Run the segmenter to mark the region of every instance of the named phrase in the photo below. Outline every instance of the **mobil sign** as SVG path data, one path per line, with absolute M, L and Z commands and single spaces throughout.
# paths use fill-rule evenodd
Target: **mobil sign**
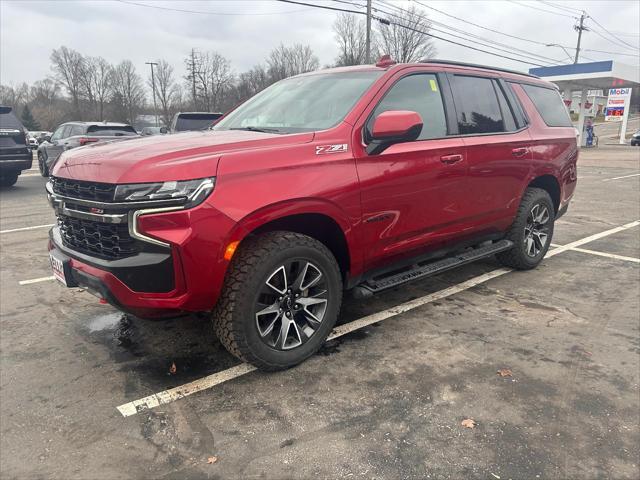
M 605 121 L 622 121 L 628 112 L 632 88 L 610 88 L 605 113 Z

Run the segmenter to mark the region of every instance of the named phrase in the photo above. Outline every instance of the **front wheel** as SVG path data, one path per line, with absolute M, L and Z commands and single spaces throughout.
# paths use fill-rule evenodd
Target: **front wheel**
M 336 322 L 342 299 L 342 282 L 339 267 L 333 255 L 321 242 L 302 234 L 281 231 L 268 233 L 244 240 L 229 267 L 221 296 L 213 314 L 214 328 L 219 339 L 233 355 L 264 370 L 278 370 L 296 365 L 315 353 L 323 344 Z
M 39 169 L 41 176 L 45 177 L 49 177 L 49 171 L 44 155 L 40 154 L 38 154 L 38 163 Z
M 506 238 L 514 242 L 514 248 L 496 255 L 497 259 L 506 266 L 521 270 L 533 269 L 542 261 L 550 246 L 554 230 L 555 212 L 554 206 L 550 196 L 545 190 L 538 188 L 528 188 L 524 194 L 516 217 Z

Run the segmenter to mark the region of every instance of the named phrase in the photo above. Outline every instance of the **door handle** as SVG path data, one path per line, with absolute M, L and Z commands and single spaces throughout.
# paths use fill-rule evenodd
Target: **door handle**
M 525 156 L 528 152 L 529 151 L 528 148 L 524 147 L 520 147 L 522 148 L 513 148 L 511 152 L 514 157 L 521 157 Z
M 454 154 L 452 155 L 446 155 L 441 157 L 440 159 L 442 163 L 447 164 L 454 164 L 458 162 L 463 160 L 463 156 L 460 154 Z

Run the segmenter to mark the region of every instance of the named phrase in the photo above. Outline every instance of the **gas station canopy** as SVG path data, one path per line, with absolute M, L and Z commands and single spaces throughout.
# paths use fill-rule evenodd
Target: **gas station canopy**
M 529 73 L 540 77 L 557 84 L 561 91 L 586 89 L 593 90 L 601 90 L 605 91 L 611 88 L 633 88 L 636 92 L 640 86 L 640 69 L 612 60 L 595 62 L 534 68 L 530 69 Z
M 565 99 L 572 99 L 572 91 L 581 91 L 581 98 L 578 125 L 578 131 L 582 141 L 582 134 L 585 124 L 585 113 L 588 90 L 600 90 L 611 99 L 615 95 L 620 95 L 621 91 L 627 95 L 626 106 L 622 115 L 614 120 L 621 120 L 620 143 L 624 143 L 628 117 L 630 108 L 629 102 L 637 105 L 640 92 L 640 68 L 624 64 L 614 60 L 534 68 L 530 69 L 529 73 L 555 83 L 563 93 Z

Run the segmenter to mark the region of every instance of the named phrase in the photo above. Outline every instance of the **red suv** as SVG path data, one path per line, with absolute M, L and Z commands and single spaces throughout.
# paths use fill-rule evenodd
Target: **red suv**
M 59 220 L 50 233 L 50 257 L 55 276 L 68 286 L 80 286 L 122 310 L 146 318 L 193 312 L 211 312 L 218 337 L 232 354 L 263 369 L 288 368 L 318 351 L 337 320 L 344 289 L 362 297 L 495 254 L 501 263 L 520 270 L 537 267 L 550 246 L 555 220 L 566 211 L 576 185 L 576 134 L 555 85 L 530 75 L 472 65 L 436 61 L 420 64 L 397 64 L 388 60 L 372 65 L 325 70 L 293 77 L 274 84 L 226 115 L 212 130 L 148 138 L 65 151 L 55 166 L 46 192 Z

